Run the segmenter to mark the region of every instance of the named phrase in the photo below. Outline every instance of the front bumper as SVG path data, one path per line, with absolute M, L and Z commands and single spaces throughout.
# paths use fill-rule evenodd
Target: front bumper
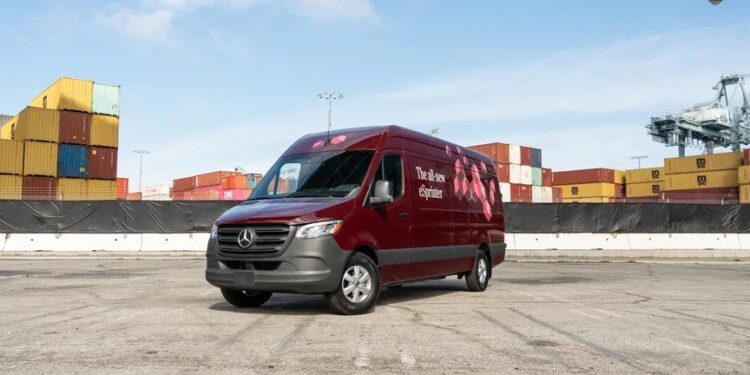
M 268 257 L 261 257 L 250 255 L 221 254 L 218 250 L 217 240 L 209 240 L 207 256 L 206 280 L 214 286 L 231 289 L 314 294 L 336 291 L 342 273 L 350 252 L 342 249 L 330 236 L 313 239 L 301 239 L 293 238 L 288 247 L 280 254 Z

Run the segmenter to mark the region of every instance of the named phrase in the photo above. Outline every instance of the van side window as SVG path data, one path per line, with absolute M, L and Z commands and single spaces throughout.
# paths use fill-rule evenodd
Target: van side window
M 403 195 L 403 169 L 401 155 L 385 155 L 375 175 L 374 181 L 382 180 L 390 181 L 391 186 L 393 189 L 393 196 L 395 200 Z M 372 196 L 374 189 L 374 182 L 373 183 L 373 189 L 370 191 Z

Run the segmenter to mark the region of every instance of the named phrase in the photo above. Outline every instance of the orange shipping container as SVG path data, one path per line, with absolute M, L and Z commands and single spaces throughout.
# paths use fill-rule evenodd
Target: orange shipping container
M 241 175 L 236 175 L 234 176 L 230 176 L 222 178 L 221 184 L 223 189 L 245 189 L 247 184 L 247 176 Z
M 142 197 L 141 193 L 140 192 L 136 192 L 134 193 L 128 193 L 127 196 L 127 200 L 132 201 L 140 201 Z
M 484 154 L 490 157 L 494 162 L 509 163 L 509 145 L 507 144 L 499 143 L 494 143 L 484 144 L 480 145 L 470 146 L 468 148 L 473 150 Z
M 202 187 L 220 185 L 222 184 L 222 179 L 226 177 L 233 176 L 241 174 L 237 172 L 218 171 L 214 172 L 197 175 L 195 185 L 197 187 Z
M 127 199 L 129 191 L 129 179 L 127 178 L 117 178 L 116 183 L 117 181 L 117 199 Z

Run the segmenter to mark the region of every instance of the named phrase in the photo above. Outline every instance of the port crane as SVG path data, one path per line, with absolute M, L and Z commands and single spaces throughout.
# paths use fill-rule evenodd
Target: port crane
M 745 87 L 745 79 L 749 75 L 737 74 L 723 76 L 713 88 L 717 93 L 714 99 L 708 102 L 699 104 L 675 114 L 669 114 L 662 117 L 652 117 L 649 123 L 646 127 L 649 134 L 655 142 L 663 143 L 667 146 L 677 146 L 680 158 L 684 156 L 686 147 L 704 148 L 707 154 L 712 154 L 715 147 L 723 147 L 730 148 L 734 151 L 739 151 L 742 145 L 750 144 L 750 105 Z M 738 91 L 741 95 L 738 104 L 734 99 Z M 734 88 L 733 94 L 729 95 L 729 88 Z

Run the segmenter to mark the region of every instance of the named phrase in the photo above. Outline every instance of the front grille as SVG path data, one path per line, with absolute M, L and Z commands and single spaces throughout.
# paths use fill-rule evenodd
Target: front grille
M 269 224 L 255 224 L 251 225 L 234 225 L 220 226 L 218 229 L 218 236 L 217 238 L 220 252 L 227 254 L 244 255 L 257 255 L 270 256 L 275 255 L 283 251 L 286 247 L 290 239 L 291 231 L 289 225 Z M 239 246 L 238 241 L 238 236 L 243 229 L 252 229 L 255 233 L 255 239 L 250 247 L 245 249 Z

